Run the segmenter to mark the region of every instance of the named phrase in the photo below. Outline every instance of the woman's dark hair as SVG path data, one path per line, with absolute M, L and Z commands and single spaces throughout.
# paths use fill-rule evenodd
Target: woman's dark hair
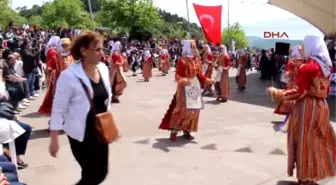
M 89 47 L 97 44 L 98 43 L 103 41 L 102 37 L 97 33 L 93 31 L 87 31 L 76 37 L 72 44 L 70 51 L 73 57 L 77 60 L 83 58 L 81 51 L 81 48 L 89 48 Z
M 2 56 L 3 59 L 7 60 L 8 56 L 13 53 L 8 49 L 7 49 L 3 51 Z

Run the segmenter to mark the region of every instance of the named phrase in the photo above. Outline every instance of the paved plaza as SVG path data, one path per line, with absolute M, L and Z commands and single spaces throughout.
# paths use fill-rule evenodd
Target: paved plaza
M 174 144 L 169 139 L 169 132 L 158 130 L 160 122 L 166 111 L 176 89 L 173 71 L 167 76 L 163 77 L 155 70 L 153 77 L 149 83 L 144 83 L 140 75 L 132 78 L 131 73 L 127 73 L 128 81 L 128 86 L 124 94 L 120 99 L 122 103 L 111 106 L 121 132 L 121 138 L 116 142 L 110 145 L 109 175 L 103 185 L 288 185 L 287 181 L 293 181 L 295 178 L 288 178 L 286 174 L 286 134 L 276 131 L 276 124 L 284 119 L 284 116 L 273 115 L 274 105 L 266 94 L 266 86 L 258 80 L 259 74 L 249 72 L 246 92 L 237 92 L 233 76 L 231 79 L 231 94 L 230 101 L 224 104 L 217 104 L 214 98 L 204 98 L 205 108 L 201 113 L 199 131 L 195 136 L 195 141 L 189 142 L 180 137 Z M 30 185 L 73 185 L 80 177 L 80 169 L 70 151 L 68 140 L 64 135 L 60 137 L 61 146 L 58 158 L 52 158 L 48 152 L 49 139 L 46 131 L 48 118 L 38 116 L 36 112 L 43 98 L 41 95 L 38 100 L 34 101 L 31 106 L 20 114 L 20 119 L 24 122 L 28 123 L 35 129 L 28 147 L 27 153 L 23 158 L 30 166 L 26 169 L 19 171 L 20 180 Z M 335 122 L 335 100 L 331 104 L 331 119 Z M 336 179 L 331 179 L 320 184 L 327 185 L 336 185 Z M 232 77 L 236 72 L 233 68 L 230 72 Z M 77 112 L 84 116 L 84 112 Z

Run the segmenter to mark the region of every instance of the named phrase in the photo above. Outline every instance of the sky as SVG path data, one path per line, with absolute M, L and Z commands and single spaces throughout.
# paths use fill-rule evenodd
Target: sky
M 247 36 L 254 36 L 263 37 L 264 31 L 277 32 L 286 32 L 290 39 L 298 39 L 302 40 L 305 35 L 318 35 L 322 36 L 323 34 L 316 28 L 300 18 L 286 11 L 271 5 L 267 4 L 267 0 L 229 0 L 230 2 L 229 11 L 230 23 L 239 22 L 243 27 Z M 192 3 L 203 5 L 223 5 L 222 16 L 222 29 L 227 28 L 228 22 L 228 0 L 188 0 L 189 13 L 190 21 L 199 24 L 196 14 L 193 8 Z M 171 13 L 176 14 L 182 17 L 187 18 L 186 0 L 154 0 L 154 5 L 159 8 Z M 12 0 L 12 8 L 14 8 L 25 6 L 30 7 L 35 4 L 40 5 L 49 0 Z

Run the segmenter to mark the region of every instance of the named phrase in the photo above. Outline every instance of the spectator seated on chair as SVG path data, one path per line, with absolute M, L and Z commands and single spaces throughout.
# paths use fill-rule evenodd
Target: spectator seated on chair
M 26 185 L 24 184 L 19 182 L 19 180 L 17 170 L 15 164 L 10 162 L 7 156 L 3 155 L 3 148 L 2 144 L 0 144 L 0 166 L 2 169 L 2 176 L 0 173 L 0 185 Z M 25 130 L 20 127 L 15 121 L 10 121 L 3 118 L 0 118 L 0 143 L 8 143 L 12 142 L 25 132 Z
M 14 67 L 16 59 L 15 59 L 14 55 L 9 55 L 8 58 L 7 62 L 3 62 L 3 72 L 2 76 L 6 83 L 6 88 L 11 98 L 17 101 L 21 101 L 22 102 L 18 104 L 18 109 L 22 109 L 26 107 L 28 102 L 30 102 L 26 99 L 29 98 L 27 79 L 23 78 L 16 74 Z
M 17 158 L 17 165 L 19 169 L 23 169 L 28 167 L 28 164 L 24 162 L 21 158 L 22 155 L 25 155 L 28 143 L 32 130 L 31 126 L 30 126 L 27 124 L 17 121 L 15 121 L 25 132 L 15 139 L 15 143 Z M 9 159 L 10 161 L 10 150 L 8 146 L 8 144 L 4 144 L 4 153 Z M 1 119 L 0 121 L 1 123 Z

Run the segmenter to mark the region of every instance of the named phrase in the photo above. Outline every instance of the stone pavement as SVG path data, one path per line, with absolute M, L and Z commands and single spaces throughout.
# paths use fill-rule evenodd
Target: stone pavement
M 199 131 L 194 142 L 188 142 L 181 138 L 175 143 L 169 142 L 169 132 L 158 130 L 157 128 L 171 101 L 176 85 L 173 79 L 173 72 L 163 78 L 156 70 L 152 79 L 149 83 L 144 83 L 140 75 L 133 77 L 128 73 L 128 87 L 121 99 L 122 103 L 112 107 L 120 128 L 121 136 L 120 140 L 110 145 L 110 171 L 104 185 L 229 185 L 282 185 L 289 184 L 281 180 L 296 180 L 292 178 L 288 178 L 286 174 L 286 135 L 274 130 L 276 123 L 283 120 L 282 116 L 273 115 L 274 105 L 266 95 L 265 87 L 258 79 L 258 74 L 248 73 L 248 83 L 246 92 L 237 92 L 233 77 L 231 81 L 231 97 L 229 103 L 217 105 L 213 98 L 205 98 L 205 109 L 201 114 Z M 74 184 L 79 178 L 81 172 L 70 151 L 66 136 L 61 136 L 61 147 L 59 155 L 56 159 L 49 156 L 48 149 L 49 139 L 46 131 L 48 118 L 38 116 L 36 112 L 43 96 L 38 100 L 34 101 L 29 109 L 21 113 L 21 120 L 33 126 L 34 130 L 27 152 L 23 159 L 30 164 L 29 168 L 19 171 L 21 180 L 29 185 L 67 185 Z M 336 179 L 322 183 L 328 185 L 336 184 Z M 230 74 L 235 76 L 236 72 L 233 68 Z

